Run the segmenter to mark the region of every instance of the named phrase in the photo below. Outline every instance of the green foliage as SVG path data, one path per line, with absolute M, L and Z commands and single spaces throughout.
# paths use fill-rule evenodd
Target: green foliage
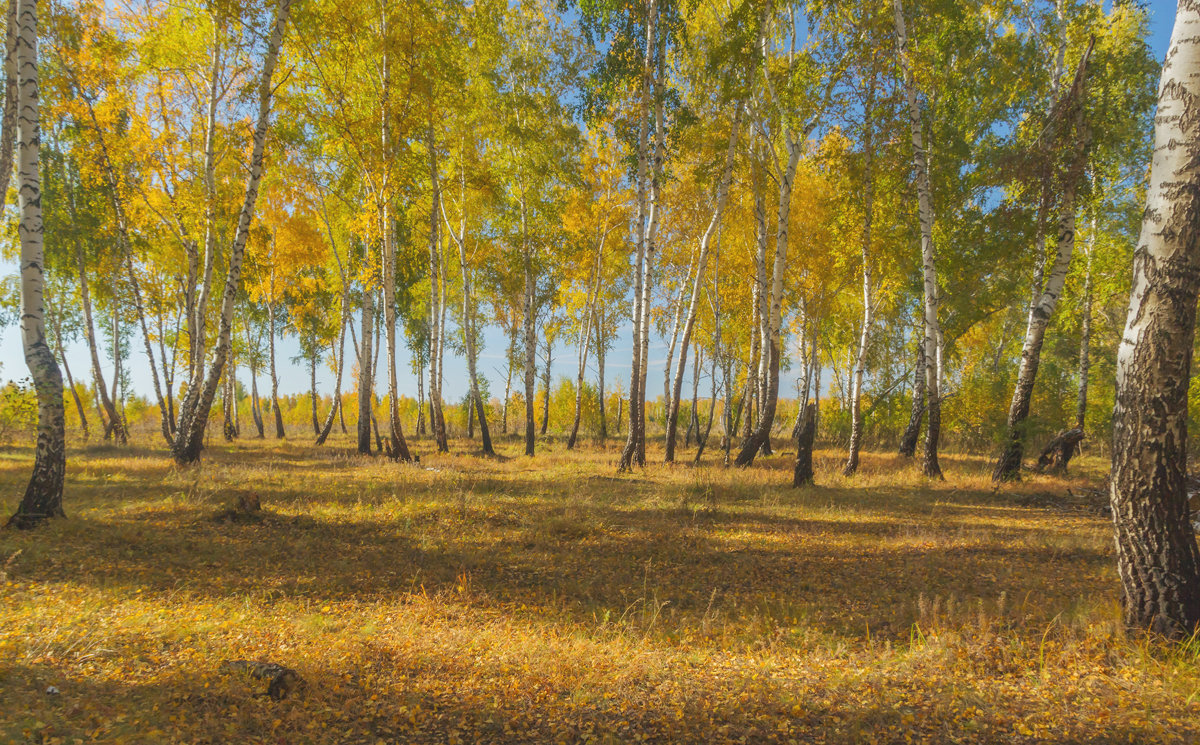
M 38 409 L 36 394 L 31 381 L 27 377 L 22 379 L 9 381 L 0 388 L 0 443 L 27 442 L 31 440 L 37 424 Z

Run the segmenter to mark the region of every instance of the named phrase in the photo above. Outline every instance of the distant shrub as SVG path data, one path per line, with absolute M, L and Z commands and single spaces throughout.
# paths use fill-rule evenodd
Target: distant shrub
M 6 382 L 0 389 L 0 442 L 9 443 L 19 440 L 32 440 L 36 429 L 37 419 L 37 398 L 30 379 L 24 378 L 19 380 Z

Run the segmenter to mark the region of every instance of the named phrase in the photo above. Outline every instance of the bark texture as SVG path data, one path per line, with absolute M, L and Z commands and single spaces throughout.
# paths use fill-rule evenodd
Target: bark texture
M 793 474 L 793 488 L 813 483 L 814 477 L 812 461 L 813 447 L 816 429 L 816 406 L 808 402 L 804 407 L 803 415 L 797 438 L 797 452 Z
M 1038 459 L 1035 470 L 1041 473 L 1045 472 L 1066 473 L 1070 461 L 1076 453 L 1080 444 L 1084 438 L 1084 431 L 1079 428 L 1073 428 L 1059 433 L 1045 446 Z
M 1117 357 L 1114 438 L 1110 492 L 1120 579 L 1124 593 L 1124 618 L 1127 625 L 1181 639 L 1190 636 L 1200 623 L 1200 556 L 1190 519 L 1185 487 L 1187 460 L 1187 392 L 1190 379 L 1197 296 L 1200 285 L 1200 170 L 1194 165 L 1200 157 L 1200 20 L 1200 1 L 1181 0 L 1160 83 L 1153 154 L 1141 231 L 1134 257 L 1134 269 L 1128 316 Z
M 18 85 L 17 141 L 21 303 L 20 329 L 25 359 L 35 387 L 38 405 L 37 437 L 33 472 L 17 509 L 7 523 L 9 527 L 32 528 L 48 518 L 65 516 L 62 504 L 66 462 L 64 390 L 62 376 L 48 342 L 45 326 L 44 290 L 45 284 L 39 153 L 40 126 L 37 13 L 36 0 L 19 0 L 16 11 L 17 34 L 9 37 L 16 47 L 8 50 L 15 57 Z

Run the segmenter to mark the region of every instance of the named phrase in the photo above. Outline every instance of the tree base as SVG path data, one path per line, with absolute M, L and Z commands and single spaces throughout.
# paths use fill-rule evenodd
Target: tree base
M 793 488 L 814 483 L 812 458 L 816 427 L 815 418 L 815 406 L 810 404 L 806 407 L 800 428 L 797 437 L 797 453 L 793 476 Z
M 1039 473 L 1066 473 L 1069 462 L 1078 451 L 1080 444 L 1086 435 L 1081 428 L 1077 427 L 1062 431 L 1055 435 L 1043 450 L 1039 456 L 1035 469 Z

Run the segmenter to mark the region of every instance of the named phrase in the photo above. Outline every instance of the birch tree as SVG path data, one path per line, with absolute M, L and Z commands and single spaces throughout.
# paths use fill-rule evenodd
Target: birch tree
M 756 125 L 765 146 L 767 161 L 778 189 L 775 240 L 769 283 L 764 290 L 759 369 L 759 410 L 756 425 L 741 447 L 734 464 L 743 467 L 750 465 L 758 453 L 768 447 L 778 401 L 784 283 L 790 228 L 792 199 L 796 173 L 806 141 L 818 124 L 818 114 L 807 113 L 812 109 L 821 110 L 820 97 L 813 89 L 823 86 L 826 100 L 837 76 L 833 69 L 828 68 L 829 77 L 819 81 L 805 80 L 800 67 L 821 67 L 814 51 L 799 48 L 798 29 L 794 23 L 781 22 L 775 16 L 776 10 L 768 4 L 762 11 L 759 36 L 762 90 Z M 787 46 L 776 61 L 773 50 L 774 38 L 773 29 L 777 23 Z M 766 235 L 765 220 L 759 220 L 762 247 Z M 775 76 L 784 86 L 777 91 Z
M 16 35 L 10 31 L 7 54 L 12 57 L 18 84 L 16 126 L 21 292 L 20 330 L 25 360 L 33 380 L 38 402 L 37 437 L 33 472 L 17 510 L 7 523 L 10 527 L 33 528 L 46 519 L 65 516 L 63 498 L 66 463 L 64 390 L 61 372 L 48 342 L 45 323 L 44 290 L 46 286 L 40 175 L 40 124 L 38 48 L 38 9 L 36 0 L 10 0 L 9 19 L 16 18 Z
M 1110 491 L 1119 573 L 1124 596 L 1124 619 L 1129 626 L 1183 639 L 1193 635 L 1200 622 L 1200 555 L 1190 518 L 1185 483 L 1187 476 L 1187 395 L 1190 378 L 1200 271 L 1200 179 L 1195 163 L 1200 157 L 1200 110 L 1193 104 L 1200 96 L 1200 4 L 1180 1 L 1159 88 L 1153 152 L 1143 220 L 1135 256 L 1127 319 L 1117 355 L 1117 382 Z
M 229 255 L 216 348 L 203 386 L 190 388 L 181 406 L 180 423 L 172 449 L 175 460 L 182 465 L 194 463 L 200 459 L 205 431 L 212 404 L 230 349 L 234 307 L 241 284 L 242 263 L 264 168 L 264 153 L 269 122 L 275 68 L 291 9 L 291 0 L 279 0 L 264 54 L 258 92 L 258 109 L 245 193 Z
M 736 156 L 742 112 L 742 107 L 735 103 L 735 113 L 732 120 L 723 166 L 717 181 L 711 218 L 700 239 L 696 270 L 689 296 L 688 307 L 684 318 L 679 357 L 668 398 L 667 429 L 665 444 L 665 461 L 669 463 L 674 461 L 675 444 L 683 380 L 686 368 L 688 352 L 699 311 L 701 292 L 704 287 L 704 274 L 708 261 L 709 250 L 722 219 Z
M 997 482 L 1019 478 L 1024 442 L 1023 424 L 1028 416 L 1045 333 L 1063 290 L 1075 245 L 1076 197 L 1084 172 L 1086 154 L 1090 135 L 1085 120 L 1084 96 L 1088 60 L 1095 42 L 1094 36 L 1080 59 L 1074 81 L 1062 100 L 1055 102 L 1047 127 L 1052 132 L 1064 123 L 1062 138 L 1073 142 L 1063 172 L 1056 180 L 1060 188 L 1059 225 L 1054 264 L 1042 290 L 1030 312 L 1017 380 L 1007 419 L 1007 442 L 993 472 L 993 480 Z M 1042 143 L 1056 139 L 1050 133 L 1044 133 L 1036 149 L 1041 158 L 1054 157 Z
M 908 46 L 908 37 L 902 0 L 893 0 L 893 5 L 897 38 L 896 54 L 901 72 L 910 128 L 918 205 L 924 302 L 924 340 L 923 344 L 925 375 L 924 393 L 928 415 L 922 468 L 925 475 L 934 478 L 943 479 L 938 457 L 941 417 L 940 372 L 938 362 L 941 357 L 938 342 L 941 335 L 938 316 L 938 289 L 933 240 L 934 218 L 927 152 L 925 148 L 922 117 Z

